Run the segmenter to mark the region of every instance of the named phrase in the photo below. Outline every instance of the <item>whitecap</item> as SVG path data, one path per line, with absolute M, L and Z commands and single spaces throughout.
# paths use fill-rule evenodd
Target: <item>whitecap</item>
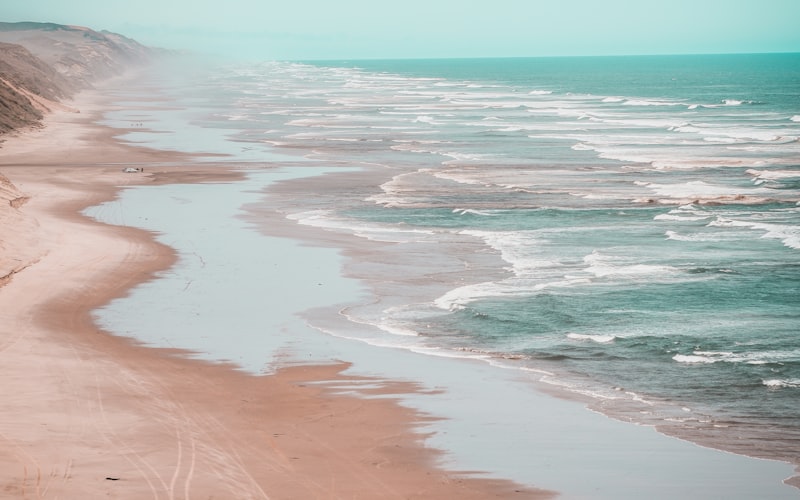
M 468 215 L 489 216 L 495 216 L 496 214 L 486 211 L 477 210 L 473 209 L 461 209 L 457 208 L 452 210 L 452 213 L 456 213 L 462 215 Z
M 664 236 L 666 236 L 668 240 L 685 241 L 691 241 L 691 238 L 682 235 L 677 233 L 674 231 L 668 231 L 664 233 Z
M 787 247 L 795 249 L 800 249 L 800 227 L 773 223 L 758 222 L 754 222 L 730 219 L 719 216 L 713 221 L 706 225 L 712 227 L 730 227 L 747 228 L 755 230 L 764 231 L 762 238 L 779 239 Z
M 753 188 L 747 189 L 739 187 L 716 185 L 710 184 L 703 181 L 688 181 L 690 182 L 671 184 L 644 183 L 638 184 L 645 186 L 659 196 L 683 200 L 695 199 L 712 201 L 720 201 L 729 197 L 734 201 L 737 196 L 744 201 L 744 196 L 749 195 L 771 193 L 771 191 L 765 188 Z
M 632 278 L 641 277 L 649 277 L 673 274 L 677 271 L 674 267 L 662 265 L 642 264 L 637 264 L 627 265 L 623 263 L 619 264 L 614 264 L 621 259 L 606 256 L 594 251 L 590 254 L 585 256 L 583 260 L 588 266 L 585 271 L 594 275 L 595 277 L 602 278 L 615 276 Z
M 768 387 L 773 389 L 784 388 L 800 388 L 800 379 L 770 379 L 766 380 L 762 380 L 762 384 Z
M 791 121 L 796 122 L 800 122 L 800 115 L 793 115 L 790 119 Z
M 697 133 L 701 132 L 701 129 L 689 123 L 686 123 L 674 126 L 668 128 L 669 131 L 672 131 L 686 133 Z
M 743 363 L 753 365 L 760 365 L 797 360 L 800 354 L 797 350 L 791 351 L 774 351 L 752 352 L 743 352 L 737 353 L 726 351 L 708 351 L 696 350 L 690 355 L 683 355 L 679 354 L 672 357 L 676 361 L 686 363 L 707 363 L 707 364 L 719 362 L 734 363 Z
M 680 221 L 683 222 L 706 220 L 709 216 L 690 216 L 680 215 L 674 211 L 667 214 L 660 214 L 654 217 L 654 220 Z
M 502 259 L 513 266 L 514 272 L 519 275 L 538 269 L 547 268 L 553 269 L 561 264 L 553 260 L 537 258 L 534 251 L 539 245 L 540 241 L 535 233 L 530 231 L 499 231 L 463 230 L 458 233 L 483 239 L 486 244 L 500 253 Z
M 591 341 L 599 343 L 609 343 L 615 340 L 617 337 L 613 335 L 592 335 L 586 334 L 568 333 L 567 337 L 574 340 L 585 341 Z
M 447 163 L 463 162 L 476 161 L 480 161 L 486 159 L 491 155 L 481 154 L 474 154 L 459 152 L 443 152 L 442 155 L 453 159 L 452 161 L 444 162 Z
M 499 290 L 497 284 L 493 282 L 486 282 L 468 285 L 451 290 L 433 301 L 434 305 L 438 308 L 449 311 L 463 310 L 467 304 L 483 298 L 503 295 Z
M 419 123 L 434 124 L 435 122 L 434 118 L 430 116 L 424 115 L 420 116 L 417 116 L 415 120 L 414 121 L 415 123 Z
M 578 151 L 593 151 L 596 149 L 595 148 L 585 143 L 581 142 L 571 146 L 571 149 Z
M 669 230 L 665 232 L 666 238 L 670 240 L 680 241 L 684 241 L 688 242 L 699 241 L 695 237 L 682 235 L 674 231 Z
M 707 142 L 723 144 L 736 144 L 740 143 L 745 142 L 744 140 L 731 137 L 703 137 L 703 141 Z
M 800 170 L 765 170 L 747 169 L 746 173 L 759 179 L 764 180 L 776 180 L 800 177 Z
M 630 106 L 674 106 L 683 104 L 679 102 L 667 101 L 656 100 L 638 99 L 628 99 L 622 104 Z
M 711 364 L 716 362 L 717 360 L 711 358 L 706 356 L 690 355 L 685 355 L 677 354 L 671 358 L 676 361 L 681 363 L 698 364 Z

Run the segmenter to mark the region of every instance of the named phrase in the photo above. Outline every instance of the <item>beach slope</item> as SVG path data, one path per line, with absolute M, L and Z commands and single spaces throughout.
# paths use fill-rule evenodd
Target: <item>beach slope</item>
M 320 382 L 347 383 L 363 396 L 402 394 L 416 389 L 411 385 L 341 375 L 347 364 L 287 367 L 270 376 L 249 376 L 229 366 L 192 360 L 179 351 L 145 348 L 99 329 L 92 321 L 91 311 L 174 264 L 175 254 L 145 231 L 99 224 L 80 214 L 81 209 L 113 198 L 120 187 L 136 183 L 225 181 L 238 178 L 240 174 L 214 165 L 193 166 L 186 155 L 129 147 L 114 141 L 112 131 L 92 124 L 102 109 L 102 99 L 87 94 L 71 104 L 82 113 L 62 111 L 48 114 L 45 127 L 9 139 L 0 151 L 2 225 L 0 231 L 3 272 L 0 302 L 0 395 L 4 402 L 0 417 L 0 493 L 3 498 L 56 497 L 188 498 L 192 496 L 227 498 L 534 498 L 551 496 L 504 481 L 480 479 L 473 475 L 448 473 L 434 467 L 439 453 L 422 445 L 424 436 L 415 429 L 426 417 L 399 405 L 392 397 L 370 398 L 337 394 Z M 125 164 L 146 166 L 146 173 L 123 173 Z

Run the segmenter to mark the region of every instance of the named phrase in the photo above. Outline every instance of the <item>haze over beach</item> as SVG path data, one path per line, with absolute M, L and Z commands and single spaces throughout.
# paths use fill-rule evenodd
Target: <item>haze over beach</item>
M 0 6 L 0 378 L 0 498 L 526 498 L 615 499 L 798 498 L 800 485 L 800 79 L 800 5 L 796 2 L 497 2 L 479 6 L 411 1 L 397 7 L 357 1 L 269 6 L 259 2 L 35 1 Z
M 800 8 L 794 0 L 769 0 L 762 2 L 746 0 L 696 2 L 688 0 L 664 2 L 570 0 L 558 2 L 512 0 L 466 5 L 451 1 L 408 0 L 402 7 L 361 0 L 297 2 L 276 6 L 253 0 L 234 0 L 227 2 L 196 2 L 143 0 L 139 2 L 88 0 L 66 3 L 55 0 L 35 0 L 27 2 L 4 2 L 1 16 L 7 21 L 44 21 L 65 24 L 79 24 L 124 34 L 150 46 L 193 50 L 246 58 L 257 61 L 270 60 L 520 57 L 797 52 L 800 42 L 795 21 Z

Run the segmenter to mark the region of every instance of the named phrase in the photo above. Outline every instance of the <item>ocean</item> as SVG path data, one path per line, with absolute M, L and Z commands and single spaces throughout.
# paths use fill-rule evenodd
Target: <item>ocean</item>
M 291 62 L 228 65 L 212 73 L 191 70 L 192 87 L 165 79 L 157 82 L 165 100 L 183 105 L 185 127 L 170 126 L 175 110 L 115 111 L 106 116 L 109 125 L 145 120 L 146 129 L 122 136 L 132 142 L 146 141 L 158 147 L 228 154 L 213 161 L 311 164 L 328 172 L 312 183 L 308 177 L 284 180 L 270 188 L 268 200 L 251 200 L 250 222 L 258 219 L 258 206 L 304 227 L 310 240 L 332 235 L 344 242 L 344 274 L 365 282 L 369 293 L 329 314 L 307 314 L 307 322 L 328 334 L 435 356 L 472 358 L 540 380 L 555 392 L 587 400 L 591 408 L 621 420 L 653 425 L 665 433 L 742 454 L 798 462 L 800 433 L 800 54 L 751 55 Z

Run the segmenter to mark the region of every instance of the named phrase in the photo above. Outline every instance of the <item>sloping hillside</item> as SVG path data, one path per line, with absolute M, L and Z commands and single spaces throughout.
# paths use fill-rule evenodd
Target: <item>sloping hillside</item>
M 123 36 L 105 32 L 97 32 L 88 28 L 42 23 L 0 23 L 0 156 L 2 152 L 3 135 L 18 129 L 38 125 L 45 114 L 60 105 L 59 101 L 70 97 L 78 90 L 89 87 L 93 83 L 124 72 L 128 68 L 146 61 L 152 53 L 149 49 Z M 35 261 L 40 245 L 37 220 L 20 209 L 28 199 L 27 195 L 0 173 L 0 227 L 13 229 L 5 232 L 0 241 L 0 286 L 4 286 L 17 273 Z
M 38 124 L 53 103 L 70 96 L 79 89 L 91 87 L 91 83 L 123 73 L 127 68 L 147 61 L 153 51 L 135 41 L 121 35 L 108 32 L 98 32 L 88 28 L 47 23 L 0 23 L 0 135 L 19 128 Z
M 99 32 L 85 27 L 61 25 L 49 23 L 26 23 L 0 23 L 0 41 L 22 45 L 63 75 L 79 87 L 88 87 L 94 81 L 120 74 L 130 65 L 146 61 L 151 51 L 137 42 L 121 35 L 104 31 Z
M 37 124 L 45 112 L 49 111 L 49 103 L 69 96 L 76 88 L 69 80 L 43 61 L 35 56 L 23 46 L 0 42 L 0 134 L 19 128 Z

